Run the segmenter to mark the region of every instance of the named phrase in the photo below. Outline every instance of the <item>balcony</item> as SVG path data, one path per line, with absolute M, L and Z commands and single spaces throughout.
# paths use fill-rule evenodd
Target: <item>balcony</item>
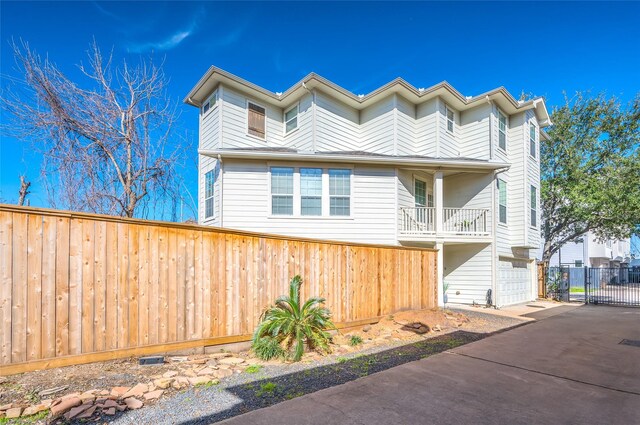
M 442 222 L 438 226 L 439 218 L 435 207 L 412 207 L 410 208 L 400 208 L 400 221 L 399 238 L 403 240 L 417 240 L 454 239 L 464 240 L 469 239 L 488 238 L 490 234 L 488 223 L 489 209 L 442 208 L 441 218 Z

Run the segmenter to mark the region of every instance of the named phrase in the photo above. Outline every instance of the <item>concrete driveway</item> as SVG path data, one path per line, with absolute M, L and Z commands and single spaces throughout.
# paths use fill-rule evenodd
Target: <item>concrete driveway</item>
M 230 424 L 455 424 L 640 424 L 640 346 L 619 344 L 623 339 L 640 341 L 640 309 L 595 306 L 583 306 L 471 344 L 418 361 L 409 363 L 347 383 L 236 417 L 222 423 Z

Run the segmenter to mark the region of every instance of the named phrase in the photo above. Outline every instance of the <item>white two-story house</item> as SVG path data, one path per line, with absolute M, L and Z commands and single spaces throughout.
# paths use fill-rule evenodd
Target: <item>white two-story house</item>
M 281 93 L 275 93 L 212 66 L 184 99 L 186 103 L 199 108 L 199 223 L 207 225 L 278 234 L 365 243 L 431 247 L 438 249 L 439 301 L 443 302 L 443 287 L 446 282 L 448 303 L 486 303 L 488 295 L 492 304 L 500 306 L 536 299 L 535 250 L 539 245 L 539 142 L 550 119 L 543 99 L 517 101 L 502 87 L 474 97 L 465 97 L 446 82 L 425 89 L 414 87 L 399 78 L 365 95 L 355 94 L 313 73 Z
M 607 268 L 628 267 L 631 261 L 631 243 L 630 238 L 620 239 L 611 239 L 601 240 L 592 232 L 587 232 L 579 238 L 574 241 L 566 243 L 550 258 L 549 265 L 551 267 L 565 266 Z

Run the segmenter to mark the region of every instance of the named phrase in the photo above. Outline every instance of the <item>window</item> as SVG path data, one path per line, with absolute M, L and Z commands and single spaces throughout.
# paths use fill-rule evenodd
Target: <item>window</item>
M 427 199 L 426 182 L 416 179 L 414 182 L 414 189 L 415 207 L 423 207 L 427 206 Z
M 531 185 L 530 190 L 530 222 L 532 227 L 537 227 L 537 189 L 535 186 Z
M 271 167 L 271 190 L 272 212 L 273 215 L 293 215 L 293 168 L 281 167 Z
M 264 139 L 266 134 L 265 129 L 265 112 L 266 112 L 265 108 L 250 102 L 248 104 L 248 134 Z
M 300 168 L 300 184 L 301 206 L 301 215 L 306 216 L 318 216 L 322 215 L 322 168 Z
M 453 133 L 454 129 L 454 124 L 455 118 L 454 111 L 452 110 L 447 106 L 445 106 L 447 123 L 447 131 Z
M 498 109 L 498 136 L 499 148 L 506 151 L 506 145 L 507 133 L 506 135 L 507 121 L 506 116 L 500 111 Z
M 505 224 L 507 223 L 507 185 L 505 181 L 498 179 L 497 183 L 499 195 L 499 222 Z
M 330 213 L 331 216 L 350 216 L 350 180 L 351 172 L 347 169 L 329 169 L 328 172 L 329 179 Z
M 217 91 L 215 91 L 205 102 L 202 106 L 202 114 L 204 114 L 214 107 L 216 105 L 217 101 Z
M 284 113 L 285 130 L 285 134 L 286 134 L 293 130 L 297 128 L 297 119 L 299 107 L 300 106 L 296 105 Z
M 214 196 L 215 174 L 215 170 L 212 170 L 205 173 L 205 218 L 213 217 L 214 213 Z
M 536 154 L 537 148 L 536 149 L 537 133 L 537 128 L 535 124 L 534 123 L 530 123 L 530 155 L 534 158 L 536 158 Z

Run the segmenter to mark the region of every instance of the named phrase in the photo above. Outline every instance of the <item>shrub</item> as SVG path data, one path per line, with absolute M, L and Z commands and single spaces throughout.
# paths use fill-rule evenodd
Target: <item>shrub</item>
M 299 361 L 303 355 L 305 344 L 311 349 L 324 353 L 330 352 L 329 344 L 331 337 L 324 329 L 336 328 L 330 319 L 330 311 L 320 305 L 326 300 L 318 297 L 312 297 L 302 304 L 300 298 L 300 288 L 302 284 L 302 278 L 298 275 L 291 279 L 289 286 L 289 295 L 277 297 L 275 305 L 270 307 L 262 314 L 260 323 L 254 333 L 252 343 L 254 351 L 258 357 L 266 360 L 279 356 L 275 354 L 285 352 L 287 357 L 294 361 Z M 276 344 L 284 351 L 280 352 L 275 348 Z M 264 354 L 273 356 L 268 358 Z
M 286 351 L 282 347 L 278 339 L 268 336 L 264 336 L 257 339 L 256 340 L 255 336 L 252 344 L 252 348 L 255 352 L 256 356 L 263 360 L 270 360 L 280 358 L 284 358 L 286 355 Z
M 351 346 L 355 346 L 359 345 L 363 343 L 363 341 L 361 337 L 357 335 L 352 335 L 350 338 L 349 343 Z

